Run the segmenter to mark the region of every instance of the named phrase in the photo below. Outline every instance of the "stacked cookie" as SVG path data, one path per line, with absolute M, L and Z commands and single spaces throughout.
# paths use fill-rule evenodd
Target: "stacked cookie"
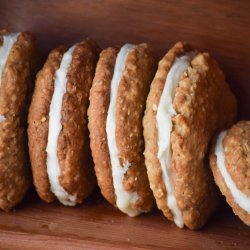
M 158 207 L 168 219 L 172 220 L 180 227 L 186 226 L 193 229 L 202 227 L 211 213 L 217 208 L 220 197 L 215 185 L 206 160 L 210 141 L 215 133 L 232 125 L 236 114 L 236 101 L 227 84 L 222 73 L 217 64 L 207 53 L 200 53 L 194 50 L 188 44 L 177 43 L 164 57 L 160 62 L 147 100 L 147 107 L 144 118 L 145 153 L 146 163 L 150 184 L 157 202 Z
M 229 129 L 234 123 L 236 115 L 236 101 L 216 61 L 207 53 L 200 53 L 187 44 L 179 42 L 172 47 L 157 65 L 157 58 L 153 49 L 147 44 L 126 44 L 120 48 L 112 47 L 105 49 L 99 54 L 99 49 L 95 42 L 87 39 L 69 48 L 61 46 L 51 51 L 42 69 L 38 72 L 28 118 L 28 139 L 31 168 L 35 187 L 40 198 L 47 202 L 59 200 L 62 204 L 72 206 L 82 203 L 91 193 L 97 183 L 105 199 L 122 212 L 132 217 L 152 210 L 156 204 L 166 217 L 180 227 L 186 226 L 191 229 L 201 228 L 218 206 L 221 199 L 220 190 L 226 197 L 233 210 L 249 226 L 249 166 L 250 122 L 242 122 Z M 0 208 L 9 210 L 22 200 L 30 182 L 27 155 L 26 129 L 25 125 L 26 117 L 25 108 L 29 102 L 25 100 L 29 93 L 29 82 L 33 71 L 34 45 L 31 36 L 25 33 L 11 34 L 2 33 L 1 38 L 0 55 L 1 59 L 0 70 L 1 81 L 0 92 L 0 147 Z M 227 129 L 218 136 L 217 142 L 211 143 L 217 134 Z M 18 66 L 25 70 L 21 75 Z M 209 165 L 209 150 L 210 158 L 211 171 Z
M 28 189 L 31 183 L 31 178 L 28 157 L 28 151 L 26 131 L 27 127 L 26 123 L 28 106 L 32 88 L 33 75 L 36 68 L 36 46 L 32 35 L 25 32 L 15 33 L 9 33 L 1 30 L 0 35 L 0 208 L 4 210 L 8 210 L 12 208 L 22 200 Z
M 62 46 L 55 49 L 51 52 L 44 66 L 38 73 L 34 92 L 30 108 L 28 121 L 29 125 L 28 131 L 30 156 L 35 187 L 40 197 L 46 202 L 50 202 L 57 198 L 62 204 L 72 206 L 82 202 L 91 192 L 95 185 L 95 178 L 92 166 L 89 148 L 87 126 L 87 112 L 89 93 L 93 78 L 98 52 L 97 46 L 93 41 L 86 40 L 76 44 L 69 48 Z
M 240 121 L 231 128 L 220 133 L 217 138 L 211 151 L 210 158 L 210 165 L 216 182 L 222 194 L 225 196 L 228 203 L 232 208 L 234 212 L 246 225 L 250 226 L 250 121 Z
M 156 58 L 152 48 L 146 44 L 135 45 L 125 44 L 119 51 L 114 48 L 109 48 L 101 52 L 97 66 L 95 76 L 91 90 L 90 99 L 90 106 L 88 111 L 91 148 L 95 166 L 95 170 L 99 186 L 104 197 L 112 204 L 116 206 L 123 212 L 131 216 L 135 216 L 143 212 L 147 212 L 152 209 L 154 202 L 152 193 L 149 186 L 143 153 L 144 147 L 142 119 L 151 82 L 155 73 L 156 65 Z

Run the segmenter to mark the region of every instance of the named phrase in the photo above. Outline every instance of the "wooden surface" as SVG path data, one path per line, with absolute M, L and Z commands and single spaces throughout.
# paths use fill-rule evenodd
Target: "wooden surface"
M 78 249 L 82 248 L 95 249 L 127 248 L 130 247 L 136 249 L 140 248 L 151 249 L 156 248 L 183 249 L 197 249 L 201 250 L 218 249 L 250 249 L 250 229 L 234 216 L 229 208 L 223 206 L 211 219 L 205 228 L 199 231 L 193 231 L 186 229 L 179 229 L 172 223 L 167 221 L 160 212 L 156 210 L 149 214 L 140 216 L 136 218 L 130 218 L 116 210 L 103 200 L 97 192 L 84 204 L 77 207 L 64 207 L 56 202 L 52 204 L 46 204 L 39 200 L 34 193 L 30 193 L 26 200 L 18 207 L 15 212 L 9 213 L 0 212 L 0 248 L 7 249 Z
M 216 58 L 226 74 L 227 79 L 237 96 L 239 104 L 239 119 L 250 119 L 250 5 L 250 1 L 221 0 L 203 1 L 199 0 L 179 1 L 147 0 L 142 1 L 128 0 L 62 0 L 58 1 L 48 0 L 0 0 L 0 28 L 7 28 L 12 31 L 27 30 L 33 32 L 37 39 L 41 52 L 42 61 L 53 47 L 63 43 L 70 45 L 87 36 L 96 40 L 102 48 L 112 45 L 121 45 L 126 42 L 138 43 L 143 42 L 151 43 L 156 49 L 160 58 L 177 40 L 184 40 L 189 42 L 196 48 L 202 51 L 208 51 Z M 96 194 L 85 204 L 79 207 L 73 208 L 64 207 L 56 203 L 51 205 L 41 202 L 32 192 L 25 201 L 12 213 L 0 212 L 0 249 L 75 249 L 84 247 L 90 249 L 129 248 L 152 248 L 189 249 L 250 249 L 250 230 L 245 226 L 234 216 L 229 208 L 225 207 L 218 211 L 203 230 L 194 232 L 186 229 L 180 230 L 164 218 L 159 211 L 131 219 L 112 208 Z

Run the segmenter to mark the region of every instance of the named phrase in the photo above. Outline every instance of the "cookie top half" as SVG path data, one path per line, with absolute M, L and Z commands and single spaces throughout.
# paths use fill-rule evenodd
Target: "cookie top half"
M 33 72 L 36 66 L 37 54 L 37 48 L 35 40 L 33 36 L 29 33 L 25 32 L 13 33 L 9 33 L 3 30 L 4 31 L 0 31 L 0 54 L 1 58 L 0 65 L 0 111 L 1 119 L 6 118 L 11 118 L 20 117 L 25 106 L 25 99 L 27 98 L 28 90 L 33 87 L 31 83 L 34 72 Z

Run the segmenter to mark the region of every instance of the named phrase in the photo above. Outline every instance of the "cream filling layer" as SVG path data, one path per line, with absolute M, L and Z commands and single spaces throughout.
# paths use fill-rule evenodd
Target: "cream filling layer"
M 172 169 L 171 164 L 171 143 L 170 138 L 173 125 L 172 122 L 172 117 L 177 114 L 173 106 L 173 101 L 176 89 L 178 86 L 179 80 L 182 73 L 187 70 L 190 65 L 191 60 L 195 57 L 196 53 L 194 52 L 190 52 L 179 58 L 176 58 L 167 76 L 162 94 L 159 103 L 157 110 L 156 119 L 156 123 L 158 131 L 158 158 L 160 162 L 162 172 L 163 180 L 167 193 L 167 206 L 172 212 L 175 224 L 181 228 L 185 225 L 184 224 L 181 212 L 178 207 L 174 192 L 173 177 Z
M 72 206 L 76 204 L 76 195 L 72 195 L 67 192 L 60 184 L 59 179 L 61 172 L 59 161 L 57 154 L 57 148 L 58 138 L 62 128 L 61 121 L 61 111 L 62 107 L 63 97 L 66 92 L 67 74 L 70 64 L 72 60 L 72 56 L 75 46 L 72 46 L 68 51 L 64 53 L 59 69 L 55 72 L 54 91 L 50 105 L 49 120 L 48 141 L 46 150 L 47 154 L 47 171 L 51 188 L 51 190 L 62 204 Z
M 108 144 L 109 152 L 111 161 L 112 169 L 112 173 L 114 189 L 116 197 L 116 204 L 119 209 L 130 216 L 135 216 L 141 213 L 141 211 L 134 209 L 132 205 L 136 202 L 138 198 L 138 194 L 135 192 L 130 193 L 125 190 L 123 184 L 123 179 L 131 164 L 128 162 L 122 166 L 119 159 L 119 152 L 117 147 L 116 138 L 116 111 L 117 95 L 120 82 L 123 72 L 125 68 L 125 62 L 129 53 L 135 46 L 130 44 L 125 44 L 121 49 L 117 56 L 117 57 L 114 69 L 113 77 L 111 81 L 110 101 L 106 123 L 106 129 Z
M 250 213 L 250 197 L 245 194 L 240 190 L 237 187 L 227 170 L 225 164 L 225 158 L 223 144 L 223 140 L 226 135 L 226 133 L 228 132 L 224 131 L 219 134 L 216 144 L 215 149 L 215 154 L 217 158 L 217 165 L 220 172 L 224 180 L 226 185 L 230 191 L 233 198 L 236 204 L 246 211 L 249 215 Z
M 8 57 L 10 53 L 12 47 L 15 43 L 16 42 L 19 35 L 19 33 L 9 33 L 5 35 L 3 35 L 3 43 L 1 47 L 0 48 L 0 85 L 1 87 L 2 79 L 2 75 L 5 68 Z M 0 115 L 0 122 L 2 122 L 6 120 L 5 116 L 4 115 Z

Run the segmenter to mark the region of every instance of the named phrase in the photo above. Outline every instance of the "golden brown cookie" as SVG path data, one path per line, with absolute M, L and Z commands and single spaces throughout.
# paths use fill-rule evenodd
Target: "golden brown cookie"
M 122 211 L 131 216 L 135 216 L 143 212 L 147 212 L 151 210 L 154 203 L 147 177 L 143 154 L 144 146 L 142 120 L 150 84 L 154 75 L 156 68 L 156 57 L 151 47 L 146 44 L 134 45 L 126 44 L 119 51 L 115 48 L 109 48 L 102 51 L 98 62 L 94 79 L 90 94 L 90 106 L 88 112 L 91 148 L 95 166 L 95 171 L 97 178 L 98 184 L 104 197 L 113 205 L 118 207 Z
M 95 43 L 89 40 L 85 40 L 75 45 L 68 49 L 64 46 L 58 47 L 51 52 L 45 64 L 38 74 L 35 89 L 30 108 L 28 121 L 29 125 L 28 131 L 30 156 L 31 160 L 35 187 L 40 197 L 47 202 L 53 201 L 56 197 L 62 203 L 66 205 L 74 205 L 83 201 L 91 192 L 95 185 L 95 179 L 91 156 L 88 142 L 87 119 L 87 112 L 89 93 L 93 77 L 98 54 L 98 49 Z
M 228 130 L 221 132 L 218 136 L 215 144 L 212 148 L 210 156 L 210 164 L 214 177 L 216 183 L 225 197 L 228 203 L 232 208 L 234 212 L 246 225 L 250 226 L 250 121 L 241 121 Z
M 0 121 L 0 208 L 4 210 L 8 210 L 12 208 L 22 200 L 28 189 L 31 183 L 30 169 L 28 157 L 28 150 L 26 130 L 27 124 L 27 111 L 28 99 L 32 86 L 32 78 L 35 69 L 36 55 L 36 47 L 34 39 L 32 35 L 26 32 L 14 33 L 8 33 L 3 30 L 0 34 Z
M 202 227 L 211 213 L 216 209 L 219 200 L 219 196 L 206 160 L 209 143 L 213 135 L 221 129 L 229 127 L 233 123 L 236 113 L 236 101 L 226 82 L 223 74 L 214 60 L 206 53 L 198 53 L 185 43 L 178 42 L 164 57 L 160 62 L 148 96 L 146 112 L 143 120 L 145 144 L 145 157 L 150 185 L 156 199 L 158 208 L 162 210 L 167 219 L 174 220 L 179 227 L 186 226 L 191 229 L 197 229 Z

